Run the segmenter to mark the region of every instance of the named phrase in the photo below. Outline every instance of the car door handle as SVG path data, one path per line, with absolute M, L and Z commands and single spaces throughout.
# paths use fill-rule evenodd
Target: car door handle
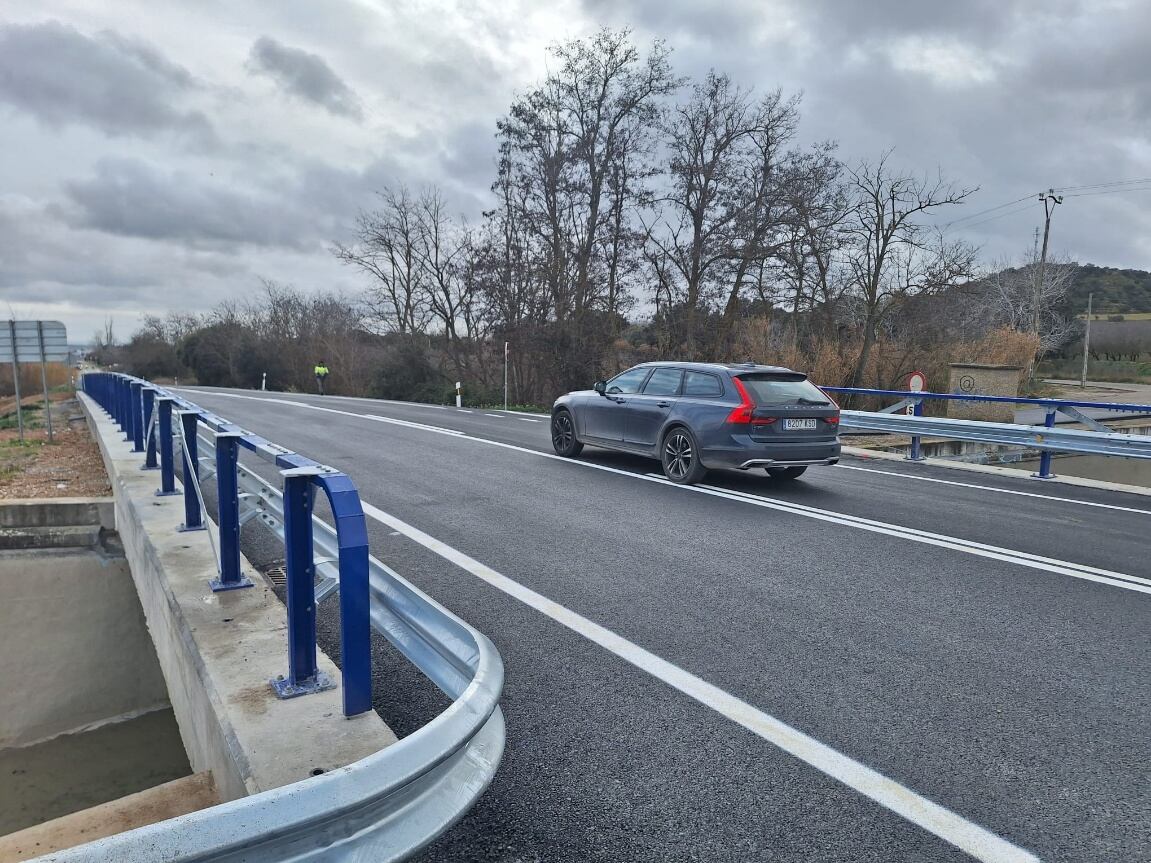
M 667 408 L 671 406 L 671 402 L 662 401 L 664 402 L 659 402 L 656 406 L 660 408 Z

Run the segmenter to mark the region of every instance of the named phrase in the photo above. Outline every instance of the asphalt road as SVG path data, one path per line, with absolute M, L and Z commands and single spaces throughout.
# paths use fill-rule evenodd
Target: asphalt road
M 655 462 L 589 449 L 575 462 L 551 457 L 547 423 L 539 417 L 352 399 L 235 391 L 184 390 L 185 396 L 259 434 L 349 473 L 364 500 L 555 602 L 563 613 L 527 605 L 376 520 L 369 520 L 373 553 L 493 639 L 505 660 L 508 746 L 498 777 L 467 818 L 421 856 L 421 861 L 970 861 L 939 818 L 978 834 L 968 847 L 987 860 L 1151 861 L 1151 580 L 1145 542 L 1151 511 L 1150 498 L 884 461 L 846 459 L 841 467 L 813 468 L 796 484 L 774 484 L 761 474 L 715 474 L 694 491 L 658 481 Z M 376 651 L 377 708 L 398 734 L 408 733 L 444 707 L 444 699 L 381 642 Z M 785 751 L 767 719 L 804 733 L 841 761 Z M 579 621 L 605 628 L 648 659 L 605 648 Z M 915 793 L 940 808 L 899 807 Z M 326 643 L 332 649 L 332 620 L 323 618 Z M 892 793 L 860 793 L 879 784 Z

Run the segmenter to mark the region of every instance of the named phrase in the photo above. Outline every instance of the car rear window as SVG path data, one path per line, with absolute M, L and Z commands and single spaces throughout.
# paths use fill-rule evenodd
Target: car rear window
M 718 396 L 723 394 L 722 384 L 717 376 L 703 372 L 687 371 L 684 378 L 683 391 L 683 396 Z
M 789 405 L 832 405 L 831 400 L 804 376 L 797 374 L 751 374 L 738 376 L 754 402 L 760 406 Z

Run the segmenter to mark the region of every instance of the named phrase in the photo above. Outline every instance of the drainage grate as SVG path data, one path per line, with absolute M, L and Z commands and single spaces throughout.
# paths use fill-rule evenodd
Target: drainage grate
M 268 581 L 275 587 L 285 587 L 287 578 L 285 566 L 279 565 L 268 569 L 264 574 Z

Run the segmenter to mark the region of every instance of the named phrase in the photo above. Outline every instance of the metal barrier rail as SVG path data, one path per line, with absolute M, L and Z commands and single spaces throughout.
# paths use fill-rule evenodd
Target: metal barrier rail
M 206 529 L 199 483 L 201 464 L 209 462 L 216 479 L 220 528 L 219 574 L 212 589 L 243 588 L 239 564 L 239 526 L 256 515 L 285 541 L 287 563 L 290 685 L 323 683 L 315 679 L 315 606 L 338 587 L 341 600 L 341 629 L 364 634 L 341 644 L 344 687 L 345 714 L 352 715 L 370 708 L 370 654 L 366 626 L 378 630 L 454 702 L 445 711 L 419 730 L 372 756 L 321 776 L 60 852 L 47 858 L 62 863 L 149 859 L 169 861 L 404 860 L 458 821 L 492 780 L 502 754 L 506 732 L 498 702 L 503 680 L 503 664 L 492 642 L 368 554 L 366 528 L 358 494 L 346 475 L 278 446 L 146 381 L 111 373 L 85 373 L 82 390 L 115 419 L 136 451 L 146 453 L 144 468 L 160 470 L 160 495 L 181 493 L 175 490 L 174 438 L 180 438 L 183 461 L 185 529 Z M 285 491 L 237 462 L 239 445 L 280 469 Z M 312 485 L 324 489 L 332 506 L 335 528 L 312 515 L 310 492 Z M 199 457 L 200 427 L 210 431 L 214 459 Z M 321 565 L 319 598 L 312 584 L 315 565 Z M 313 678 L 307 678 L 309 649 Z M 282 698 L 303 693 L 283 690 Z
M 1080 408 L 1095 409 L 1134 414 L 1151 414 L 1151 406 L 1130 404 L 980 395 L 834 387 L 822 387 L 824 392 L 901 399 L 896 403 L 877 412 L 847 410 L 841 411 L 841 429 L 906 434 L 912 437 L 910 460 L 922 462 L 921 437 L 927 435 L 950 439 L 1028 447 L 1040 450 L 1040 469 L 1034 476 L 1044 479 L 1052 478 L 1051 465 L 1053 452 L 1140 458 L 1151 458 L 1151 436 L 1123 434 L 1115 431 L 1082 412 Z M 931 399 L 1036 405 L 1045 408 L 1044 426 L 1035 426 L 929 417 L 922 416 L 924 401 Z M 1060 429 L 1055 426 L 1055 418 L 1059 412 L 1088 427 L 1089 431 Z M 905 409 L 910 409 L 911 415 L 896 413 Z

